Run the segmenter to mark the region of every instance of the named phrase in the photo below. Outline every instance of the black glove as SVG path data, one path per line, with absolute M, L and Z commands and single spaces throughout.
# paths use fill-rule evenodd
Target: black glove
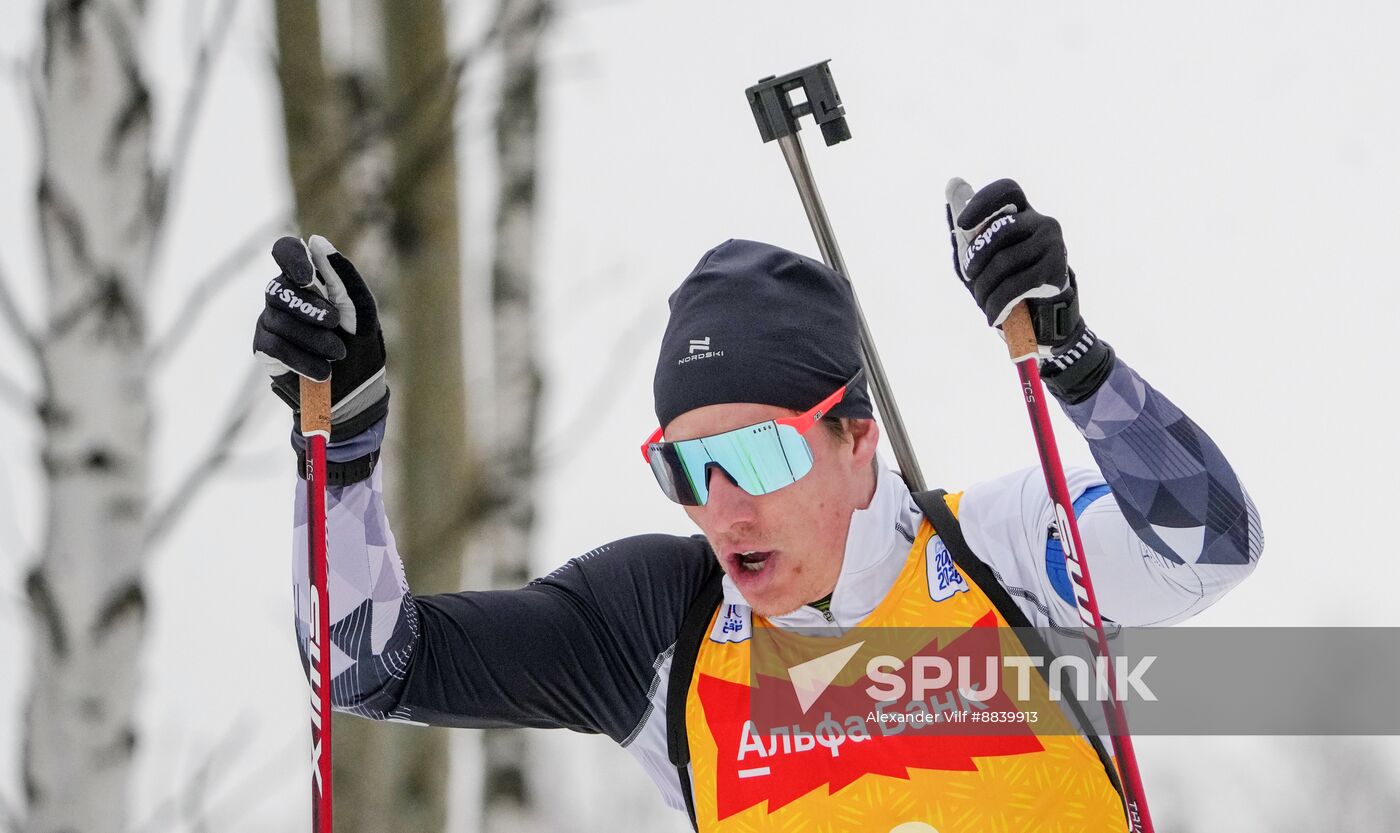
M 976 192 L 963 180 L 955 177 L 947 184 L 947 213 L 955 270 L 982 309 L 990 325 L 999 328 L 1017 304 L 1026 300 L 1041 357 L 1041 375 L 1054 395 L 1073 405 L 1096 392 L 1113 367 L 1113 349 L 1090 331 L 1080 316 L 1075 276 L 1067 261 L 1067 254 L 1059 222 L 1032 209 L 1020 186 L 1011 179 L 1001 179 Z
M 278 239 L 271 252 L 282 273 L 266 285 L 265 308 L 258 319 L 252 349 L 272 378 L 272 390 L 294 409 L 294 424 L 299 422 L 299 377 L 321 381 L 331 376 L 332 420 L 331 442 L 349 439 L 377 423 L 387 415 L 389 394 L 385 374 L 385 348 L 373 294 L 354 266 L 323 237 L 313 235 L 307 243 L 291 236 Z

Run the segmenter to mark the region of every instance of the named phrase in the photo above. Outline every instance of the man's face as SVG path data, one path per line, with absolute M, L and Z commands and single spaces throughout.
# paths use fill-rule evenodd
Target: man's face
M 708 503 L 684 509 L 705 535 L 725 571 L 757 614 L 768 616 L 783 615 L 832 592 L 841 569 L 852 511 L 868 506 L 874 490 L 875 477 L 872 465 L 879 432 L 873 420 L 848 420 L 850 437 L 838 439 L 824 425 L 815 426 L 804 435 L 813 453 L 813 469 L 798 481 L 763 496 L 750 496 L 714 467 L 710 470 Z M 746 403 L 730 403 L 701 407 L 682 414 L 665 427 L 665 439 L 673 441 L 710 435 L 780 417 L 792 416 L 794 412 L 780 407 Z

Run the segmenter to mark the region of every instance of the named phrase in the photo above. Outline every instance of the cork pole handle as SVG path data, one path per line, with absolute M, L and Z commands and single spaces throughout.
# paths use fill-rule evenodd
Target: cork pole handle
M 319 382 L 301 376 L 300 388 L 301 433 L 308 437 L 319 434 L 329 439 L 331 428 L 331 383 L 329 379 Z
M 1038 357 L 1038 344 L 1027 304 L 1024 300 L 1016 304 L 1008 318 L 1003 322 L 1002 329 L 1012 361 L 1017 363 Z

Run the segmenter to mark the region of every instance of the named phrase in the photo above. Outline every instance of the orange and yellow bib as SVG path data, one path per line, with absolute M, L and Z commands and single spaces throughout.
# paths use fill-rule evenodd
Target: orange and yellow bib
M 842 732 L 800 736 L 759 735 L 750 719 L 750 688 L 753 639 L 721 642 L 709 637 L 701 645 L 687 697 L 686 719 L 691 755 L 697 822 L 701 833 L 775 831 L 798 833 L 987 833 L 1123 831 L 1127 826 L 1121 801 L 1092 745 L 1080 734 L 1048 731 L 1016 735 L 914 736 L 910 733 L 888 735 L 847 715 Z M 983 591 L 958 568 L 926 519 L 892 589 L 859 628 L 972 628 L 1007 625 Z M 774 625 L 754 615 L 751 630 L 755 637 Z M 1036 696 L 1045 700 L 1043 681 L 1033 673 Z M 714 635 L 723 604 L 706 632 Z M 946 497 L 954 514 L 960 494 Z M 1016 638 L 1003 629 L 1001 639 Z M 1059 720 L 1064 716 L 1047 703 Z

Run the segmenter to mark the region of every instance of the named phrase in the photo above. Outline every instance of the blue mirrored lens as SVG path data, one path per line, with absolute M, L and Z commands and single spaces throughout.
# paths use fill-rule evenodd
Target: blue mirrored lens
M 669 463 L 652 463 L 659 480 L 669 475 L 672 484 L 662 483 L 663 488 L 673 500 L 693 505 L 706 503 L 708 498 L 708 470 L 711 465 L 719 465 L 741 489 L 753 496 L 764 495 L 791 484 L 812 470 L 812 458 L 808 444 L 795 428 L 770 421 L 716 435 L 673 443 L 675 458 Z M 678 476 L 678 468 L 684 471 L 684 483 Z M 693 502 L 683 499 L 692 496 Z

